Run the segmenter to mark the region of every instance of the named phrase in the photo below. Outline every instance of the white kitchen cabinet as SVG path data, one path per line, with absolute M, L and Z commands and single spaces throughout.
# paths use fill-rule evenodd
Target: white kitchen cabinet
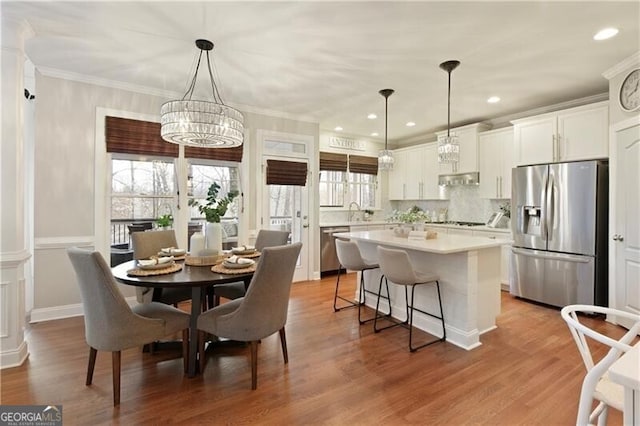
M 515 155 L 517 165 L 525 165 L 564 161 L 570 161 L 608 157 L 608 101 L 596 103 L 512 121 L 514 125 Z
M 443 199 L 445 192 L 440 190 L 438 183 L 439 167 L 437 156 L 437 143 L 430 143 L 422 145 L 416 146 L 393 151 L 395 160 L 394 169 L 388 173 L 389 200 L 395 200 Z
M 507 128 L 483 132 L 479 134 L 479 170 L 480 174 L 479 195 L 482 198 L 503 199 L 511 197 L 511 169 L 515 166 L 514 153 L 514 135 L 512 126 Z
M 388 172 L 388 196 L 390 200 L 405 200 L 405 180 L 406 160 L 407 156 L 405 150 L 394 150 L 393 154 L 394 156 L 394 169 Z
M 474 172 L 478 172 L 478 133 L 489 129 L 488 125 L 481 123 L 477 123 L 456 128 L 450 130 L 450 134 L 457 136 L 460 148 L 460 158 L 458 163 L 452 164 L 440 164 L 440 174 L 463 173 Z M 439 141 L 448 135 L 446 130 L 442 132 L 437 132 L 436 135 Z
M 501 282 L 503 290 L 509 290 L 509 269 L 511 254 L 511 244 L 506 243 L 502 246 L 501 257 Z M 473 236 L 484 237 L 495 239 L 503 239 L 511 241 L 511 233 L 494 232 L 490 231 L 474 230 L 473 232 Z

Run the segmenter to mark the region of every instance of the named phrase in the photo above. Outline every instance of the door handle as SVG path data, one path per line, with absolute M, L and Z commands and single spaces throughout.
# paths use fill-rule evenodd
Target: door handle
M 623 236 L 618 234 L 614 234 L 612 238 L 615 241 L 620 241 L 620 242 L 624 241 L 624 237 Z
M 308 228 L 309 226 L 310 225 L 307 224 L 303 225 L 303 228 Z

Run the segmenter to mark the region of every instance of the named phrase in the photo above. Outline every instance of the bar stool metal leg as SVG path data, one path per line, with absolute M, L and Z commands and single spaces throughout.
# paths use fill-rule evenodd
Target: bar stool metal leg
M 412 286 L 411 304 L 410 311 L 411 312 L 409 324 L 409 348 L 410 352 L 414 352 L 426 346 L 430 345 L 434 343 L 441 342 L 446 340 L 446 331 L 444 321 L 444 317 L 442 305 L 440 289 L 439 285 L 439 281 L 435 281 L 438 296 L 438 300 L 440 309 L 440 316 L 435 315 L 419 309 L 418 308 L 414 308 L 413 304 L 415 291 L 415 285 Z M 436 339 L 415 347 L 412 345 L 413 315 L 414 310 L 430 316 L 437 319 L 441 319 L 443 333 L 442 338 Z
M 361 325 L 374 320 L 374 330 L 375 328 L 375 322 L 376 318 L 391 317 L 392 311 L 388 282 L 385 276 L 381 274 L 380 280 L 379 289 L 378 293 L 368 290 L 364 286 L 364 270 L 361 275 L 360 292 L 360 306 L 363 306 L 365 303 L 365 292 L 368 292 L 377 295 L 376 310 L 374 316 L 370 318 L 363 320 L 361 318 L 361 309 L 359 306 L 359 316 L 358 318 Z M 379 308 L 379 304 L 380 298 L 386 299 L 389 304 L 389 313 L 382 316 L 378 316 Z M 381 291 L 382 282 L 383 278 L 385 280 L 387 295 L 383 296 L 380 295 Z
M 342 265 L 339 265 L 338 273 L 333 304 L 334 312 L 337 312 L 343 309 L 359 306 L 359 303 L 354 302 L 339 295 L 339 287 L 340 277 L 342 269 Z M 341 299 L 349 304 L 337 308 L 337 299 Z M 346 274 L 346 268 L 345 271 Z

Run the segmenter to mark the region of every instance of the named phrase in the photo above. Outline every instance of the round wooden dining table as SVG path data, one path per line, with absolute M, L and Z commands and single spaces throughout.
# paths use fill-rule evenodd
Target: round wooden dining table
M 197 352 L 197 319 L 201 312 L 204 292 L 207 287 L 222 284 L 242 281 L 247 288 L 254 272 L 250 271 L 232 275 L 212 272 L 211 266 L 192 266 L 183 264 L 180 271 L 167 274 L 147 276 L 131 276 L 127 272 L 136 268 L 136 261 L 132 260 L 116 266 L 112 268 L 114 278 L 120 283 L 133 286 L 154 288 L 154 289 L 189 287 L 192 291 L 189 336 L 188 375 L 193 378 L 198 372 Z

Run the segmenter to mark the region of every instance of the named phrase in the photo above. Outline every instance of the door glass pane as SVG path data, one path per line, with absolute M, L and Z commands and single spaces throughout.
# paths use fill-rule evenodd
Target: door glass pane
M 269 211 L 270 221 L 268 228 L 274 230 L 285 230 L 291 232 L 290 242 L 296 242 L 301 241 L 300 231 L 301 198 L 301 191 L 299 186 L 279 185 L 268 185 L 269 195 Z

